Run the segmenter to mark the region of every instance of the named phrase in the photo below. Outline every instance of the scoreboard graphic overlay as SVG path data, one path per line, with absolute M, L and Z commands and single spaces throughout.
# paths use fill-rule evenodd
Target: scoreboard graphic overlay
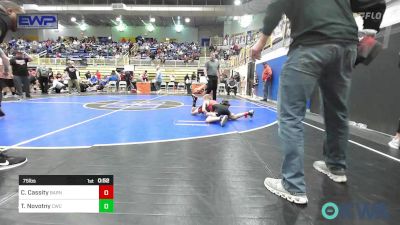
M 19 212 L 22 213 L 114 213 L 114 198 L 113 175 L 19 175 Z

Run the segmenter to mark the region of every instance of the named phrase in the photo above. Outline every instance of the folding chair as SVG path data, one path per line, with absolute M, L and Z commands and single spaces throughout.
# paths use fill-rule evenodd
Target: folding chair
M 167 86 L 166 82 L 162 82 L 160 86 L 160 90 L 162 90 L 166 91 L 167 90 Z
M 173 92 L 175 88 L 175 83 L 173 82 L 169 82 L 167 88 L 167 92 L 168 92 L 172 89 Z
M 115 81 L 110 81 L 108 84 L 108 91 L 115 92 L 117 88 L 117 82 Z
M 217 92 L 218 94 L 222 94 L 226 95 L 226 90 L 225 83 L 219 83 L 217 88 Z
M 127 91 L 127 82 L 125 81 L 120 81 L 119 84 L 119 90 L 122 91 L 122 90 Z
M 184 83 L 180 82 L 179 81 L 177 88 L 178 91 L 182 91 L 184 93 L 186 89 L 186 87 Z

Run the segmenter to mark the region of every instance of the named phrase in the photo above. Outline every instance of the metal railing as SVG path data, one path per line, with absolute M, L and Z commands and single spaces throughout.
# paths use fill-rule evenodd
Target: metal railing
M 199 60 L 191 61 L 186 63 L 182 60 L 167 60 L 162 65 L 159 60 L 152 61 L 149 59 L 135 59 L 127 57 L 121 57 L 119 58 L 90 58 L 86 59 L 86 64 L 89 66 L 109 66 L 122 67 L 126 65 L 149 66 L 154 66 L 161 65 L 167 67 L 195 67 L 202 68 L 209 59 L 209 57 L 200 57 Z M 29 66 L 50 65 L 66 65 L 68 60 L 69 59 L 63 58 L 42 58 L 38 55 L 33 56 L 33 61 L 29 63 Z M 243 60 L 244 54 L 243 56 L 239 55 L 240 56 L 233 56 L 228 60 L 221 60 L 220 62 L 221 68 L 231 68 L 237 66 L 245 62 Z

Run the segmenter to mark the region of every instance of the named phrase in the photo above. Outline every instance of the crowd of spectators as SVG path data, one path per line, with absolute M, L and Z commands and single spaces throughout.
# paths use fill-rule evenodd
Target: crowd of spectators
M 123 39 L 118 42 L 113 41 L 109 38 L 102 38 L 88 37 L 81 39 L 75 37 L 63 38 L 59 37 L 57 40 L 35 41 L 30 41 L 19 38 L 20 39 L 13 38 L 7 43 L 1 44 L 1 47 L 7 55 L 14 55 L 18 51 L 22 51 L 31 54 L 38 54 L 42 57 L 47 58 L 117 58 L 128 55 L 136 59 L 145 59 L 154 60 L 156 59 L 163 63 L 167 60 L 182 60 L 186 62 L 198 60 L 200 56 L 200 46 L 196 43 L 159 42 L 152 38 L 147 38 L 145 39 L 139 36 L 133 41 Z
M 179 43 L 175 42 L 159 42 L 155 39 L 140 39 L 136 42 L 131 49 L 131 56 L 137 59 L 143 59 L 158 60 L 162 63 L 165 63 L 166 60 L 182 60 L 187 63 L 187 62 L 197 60 L 199 59 L 201 54 L 201 50 L 200 46 L 196 43 L 192 42 Z
M 119 57 L 128 53 L 130 48 L 132 47 L 132 43 L 128 42 L 114 42 L 110 40 L 98 42 L 95 37 L 84 38 L 80 40 L 77 38 L 72 37 L 68 38 L 63 38 L 59 37 L 57 40 L 35 41 L 24 40 L 20 38 L 18 39 L 13 38 L 7 43 L 3 43 L 1 46 L 4 51 L 9 55 L 14 55 L 15 52 L 19 51 L 23 51 L 29 54 L 38 54 L 42 57 L 49 58 L 100 58 Z
M 227 60 L 229 60 L 231 56 L 238 55 L 240 54 L 241 49 L 240 45 L 236 44 L 235 44 L 231 46 L 225 46 L 227 45 L 220 46 L 212 45 L 209 47 L 209 51 L 212 53 L 216 53 L 216 58 L 220 60 L 222 59 Z

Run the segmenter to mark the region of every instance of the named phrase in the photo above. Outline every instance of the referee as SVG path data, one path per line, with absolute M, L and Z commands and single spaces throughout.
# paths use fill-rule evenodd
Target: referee
M 205 65 L 205 74 L 208 78 L 208 82 L 206 92 L 208 94 L 210 94 L 212 90 L 213 92 L 213 100 L 216 100 L 217 93 L 218 79 L 220 75 L 220 65 L 217 59 L 216 58 L 214 51 L 212 54 L 211 52 L 211 58 Z

